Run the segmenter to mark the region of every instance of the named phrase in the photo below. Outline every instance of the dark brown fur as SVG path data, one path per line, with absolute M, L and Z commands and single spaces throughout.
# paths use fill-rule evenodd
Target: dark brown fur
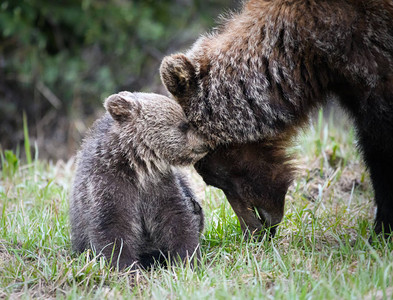
M 90 248 L 102 254 L 116 266 L 123 268 L 129 266 L 149 267 L 156 260 L 162 262 L 167 258 L 184 260 L 195 254 L 199 257 L 199 235 L 203 227 L 203 213 L 185 177 L 179 168 L 171 167 L 168 161 L 175 165 L 192 163 L 203 156 L 202 141 L 188 124 L 182 109 L 176 102 L 161 95 L 124 92 L 111 96 L 106 100 L 105 105 L 108 112 L 96 122 L 83 144 L 77 158 L 77 167 L 70 202 L 70 215 L 72 246 L 75 251 L 80 252 Z M 173 151 L 179 156 L 179 160 L 173 157 Z
M 238 144 L 227 146 L 220 146 L 214 151 L 210 153 L 204 158 L 196 163 L 195 167 L 206 183 L 222 189 L 240 221 L 242 231 L 248 235 L 252 235 L 258 237 L 262 229 L 266 227 L 271 227 L 270 233 L 274 234 L 276 225 L 280 223 L 284 213 L 285 195 L 292 180 L 294 170 L 292 165 L 288 163 L 288 157 L 285 152 L 285 148 L 278 141 L 275 143 L 255 142 L 247 144 Z
M 164 58 L 161 67 L 161 77 L 168 90 L 182 106 L 189 120 L 198 130 L 212 148 L 222 145 L 228 145 L 226 150 L 217 150 L 198 163 L 197 168 L 211 184 L 219 186 L 226 179 L 226 195 L 240 193 L 236 188 L 238 180 L 231 172 L 215 172 L 227 169 L 233 162 L 221 160 L 224 151 L 235 161 L 236 168 L 246 173 L 249 162 L 242 156 L 235 160 L 241 144 L 242 151 L 256 150 L 255 141 L 260 143 L 261 161 L 255 156 L 255 164 L 261 163 L 266 168 L 241 176 L 258 178 L 255 183 L 250 183 L 248 189 L 259 190 L 258 185 L 281 186 L 274 197 L 280 210 L 284 199 L 281 191 L 287 187 L 290 180 L 284 176 L 282 183 L 269 172 L 269 164 L 277 166 L 272 157 L 279 156 L 284 166 L 287 160 L 281 150 L 273 155 L 263 154 L 266 145 L 278 145 L 279 149 L 290 140 L 289 136 L 304 124 L 312 110 L 326 103 L 332 94 L 337 96 L 341 104 L 353 118 L 358 133 L 359 145 L 371 174 L 377 207 L 375 231 L 389 233 L 393 228 L 393 7 L 392 0 L 251 0 L 245 3 L 241 13 L 234 15 L 215 32 L 199 39 L 186 54 L 177 54 Z M 232 200 L 232 207 L 250 207 L 250 214 L 242 216 L 250 230 L 259 229 L 252 214 L 253 208 L 245 191 L 236 200 Z M 269 216 L 271 196 L 267 190 L 254 194 L 257 210 L 265 210 Z M 217 161 L 214 168 L 203 161 Z M 277 209 L 270 214 L 277 215 Z

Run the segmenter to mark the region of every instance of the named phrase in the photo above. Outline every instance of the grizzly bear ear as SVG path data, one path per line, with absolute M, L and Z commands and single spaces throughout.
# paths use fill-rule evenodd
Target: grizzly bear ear
M 192 94 L 196 92 L 195 89 L 197 83 L 196 80 L 196 75 L 195 68 L 188 58 L 183 54 L 176 54 L 165 57 L 162 62 L 160 68 L 160 73 L 161 79 L 163 83 L 167 89 L 177 100 L 183 106 L 188 99 Z
M 132 93 L 126 92 L 120 92 L 120 93 L 109 96 L 105 101 L 104 105 L 105 109 L 109 112 L 113 119 L 119 122 L 122 122 L 131 119 L 136 113 L 138 106 L 135 98 Z

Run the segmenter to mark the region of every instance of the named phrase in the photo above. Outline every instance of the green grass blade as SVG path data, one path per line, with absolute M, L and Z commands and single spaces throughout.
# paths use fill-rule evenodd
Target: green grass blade
M 23 123 L 24 139 L 24 143 L 26 158 L 27 164 L 30 165 L 32 164 L 32 159 L 30 147 L 30 143 L 28 129 L 26 113 L 24 111 L 23 113 Z

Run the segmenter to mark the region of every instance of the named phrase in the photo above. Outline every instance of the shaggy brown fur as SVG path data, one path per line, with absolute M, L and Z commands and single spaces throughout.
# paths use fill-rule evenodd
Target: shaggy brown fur
M 359 136 L 359 145 L 371 174 L 377 206 L 375 229 L 376 233 L 392 231 L 393 225 L 393 26 L 393 2 L 389 0 L 249 0 L 240 13 L 232 16 L 223 26 L 213 33 L 200 38 L 186 54 L 177 54 L 164 58 L 161 67 L 161 77 L 168 90 L 182 106 L 189 120 L 198 130 L 213 149 L 220 145 L 243 144 L 243 148 L 248 148 L 245 144 L 261 140 L 261 153 L 265 150 L 263 144 L 277 143 L 282 146 L 289 140 L 288 136 L 305 123 L 310 111 L 326 102 L 330 95 L 337 95 L 342 105 L 353 118 Z M 268 210 L 270 199 L 268 192 L 261 192 L 258 197 L 258 210 Z M 262 170 L 254 176 L 261 182 L 275 186 L 276 179 L 269 178 L 269 173 Z M 213 184 L 222 181 L 225 173 L 217 173 L 221 178 L 208 179 Z M 227 168 L 227 162 L 220 160 L 223 149 L 214 157 L 223 164 L 222 168 Z M 230 174 L 225 180 L 233 186 L 237 183 Z M 228 152 L 238 153 L 238 146 L 229 146 Z M 202 175 L 215 172 L 206 165 Z M 277 197 L 277 206 L 282 207 L 283 196 Z M 258 228 L 253 222 L 246 222 L 252 230 Z M 242 170 L 243 159 L 235 161 Z M 285 179 L 281 189 L 285 189 L 289 182 Z M 262 156 L 261 160 L 269 164 L 270 159 Z M 250 205 L 242 198 L 239 205 Z M 214 152 L 205 159 L 213 161 Z M 280 158 L 285 163 L 285 155 Z M 243 219 L 253 219 L 253 215 Z
M 111 96 L 104 102 L 108 112 L 94 124 L 93 128 L 83 144 L 77 158 L 77 168 L 70 203 L 70 214 L 72 245 L 75 251 L 81 252 L 91 247 L 112 261 L 112 265 L 122 268 L 130 265 L 148 267 L 156 260 L 161 262 L 167 257 L 185 259 L 195 252 L 199 255 L 199 235 L 203 227 L 203 212 L 180 169 L 170 166 L 189 164 L 201 158 L 206 152 L 201 139 L 189 125 L 181 108 L 176 102 L 166 97 L 154 94 L 134 93 L 124 92 Z
M 279 140 L 273 143 L 261 142 L 257 142 L 246 144 L 238 144 L 227 146 L 220 146 L 214 151 L 210 153 L 204 158 L 196 163 L 195 167 L 206 183 L 222 189 L 240 221 L 242 231 L 248 235 L 250 234 L 256 237 L 260 237 L 259 234 L 264 227 L 270 227 L 270 233 L 274 234 L 276 225 L 281 222 L 284 213 L 285 195 L 289 186 L 292 181 L 293 169 L 292 165 L 287 163 L 288 156 L 285 153 L 284 145 Z

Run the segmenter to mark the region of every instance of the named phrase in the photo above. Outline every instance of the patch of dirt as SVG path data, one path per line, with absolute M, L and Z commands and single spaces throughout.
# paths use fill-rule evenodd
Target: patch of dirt
M 375 290 L 371 292 L 366 296 L 362 299 L 367 300 L 376 300 L 389 299 L 393 299 L 393 287 L 390 287 L 385 290 L 385 294 L 382 290 Z
M 361 163 L 356 162 L 343 166 L 339 166 L 336 168 L 330 167 L 323 170 L 314 164 L 309 167 L 306 165 L 300 165 L 297 178 L 300 181 L 305 180 L 304 187 L 304 198 L 308 199 L 313 202 L 323 197 L 328 198 L 332 196 L 335 198 L 349 199 L 354 192 L 355 191 L 365 192 L 370 190 L 371 186 L 365 166 Z M 293 184 L 290 188 L 291 193 L 295 191 L 295 187 Z
M 3 240 L 0 240 L 0 267 L 6 262 L 10 261 L 13 257 L 9 252 L 6 246 L 7 244 L 7 242 Z

